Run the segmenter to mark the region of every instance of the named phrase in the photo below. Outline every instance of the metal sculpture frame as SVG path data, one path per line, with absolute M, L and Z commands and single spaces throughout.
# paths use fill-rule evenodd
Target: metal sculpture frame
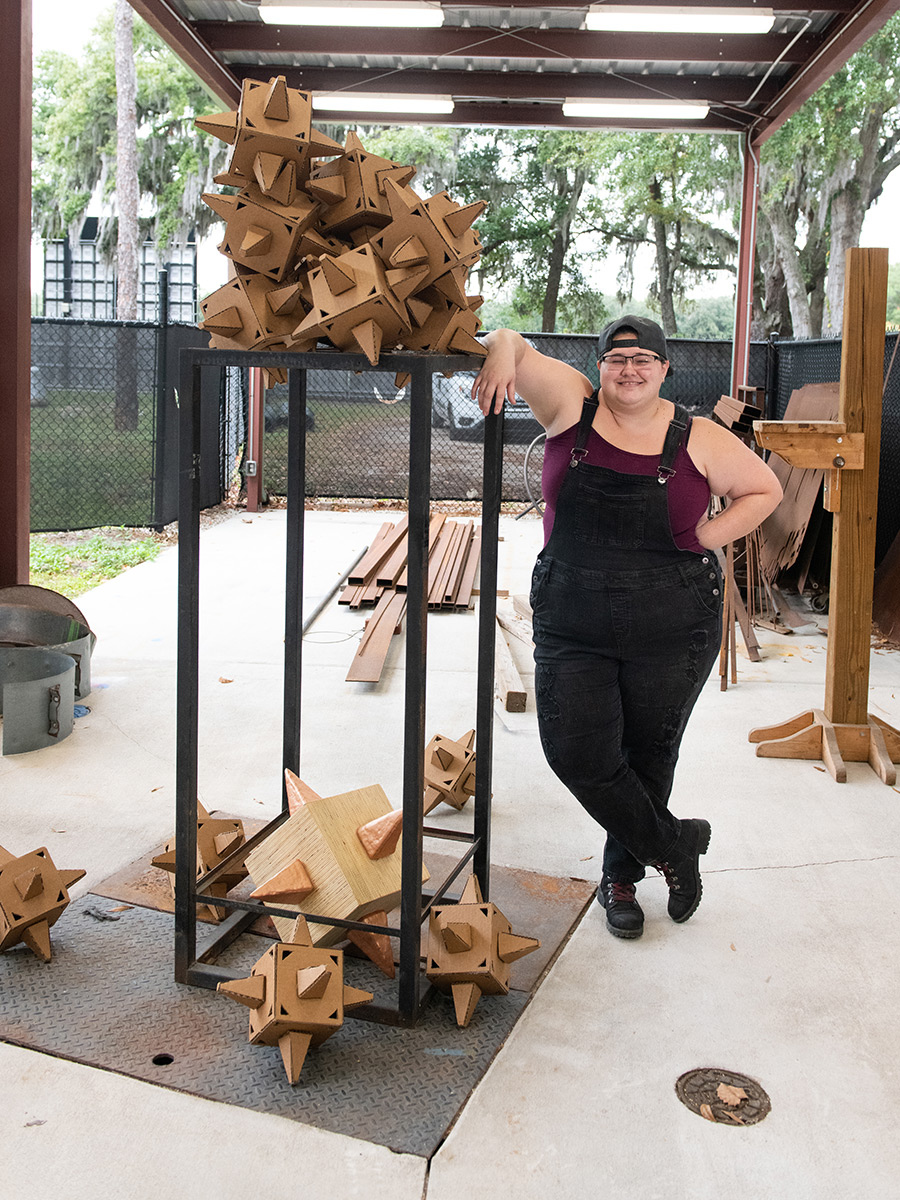
M 477 771 L 472 833 L 423 826 L 424 782 L 427 593 L 433 374 L 478 369 L 482 359 L 464 355 L 384 354 L 375 367 L 363 355 L 327 350 L 303 353 L 184 349 L 180 361 L 180 463 L 176 769 L 175 980 L 180 983 L 212 989 L 238 975 L 214 964 L 217 955 L 262 915 L 296 917 L 296 911 L 257 901 L 213 897 L 208 889 L 290 816 L 283 787 L 281 813 L 214 869 L 195 879 L 198 760 L 200 518 L 199 455 L 201 422 L 200 383 L 203 370 L 225 367 L 282 367 L 288 370 L 289 401 L 283 731 L 283 765 L 300 774 L 303 561 L 307 370 L 392 371 L 411 375 L 408 497 L 409 538 L 402 807 L 403 824 L 400 926 L 380 926 L 304 913 L 318 922 L 400 938 L 396 1005 L 370 1004 L 354 1011 L 354 1016 L 387 1024 L 415 1025 L 426 995 L 420 964 L 420 929 L 434 905 L 445 901 L 453 882 L 468 868 L 476 875 L 485 900 L 489 899 L 490 817 L 498 531 L 502 483 L 503 413 L 493 414 L 485 420 L 482 490 L 482 550 L 477 661 L 476 716 Z M 468 843 L 465 853 L 436 887 L 422 888 L 423 836 Z M 199 902 L 225 909 L 226 917 L 202 946 L 198 946 L 196 906 Z

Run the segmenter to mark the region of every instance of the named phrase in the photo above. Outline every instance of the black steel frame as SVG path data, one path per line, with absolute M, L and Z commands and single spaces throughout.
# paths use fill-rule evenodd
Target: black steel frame
M 216 956 L 262 915 L 295 917 L 297 912 L 258 901 L 213 897 L 207 890 L 290 816 L 284 788 L 281 813 L 209 873 L 195 879 L 199 693 L 199 649 L 200 383 L 202 370 L 229 366 L 287 368 L 289 379 L 289 453 L 287 511 L 283 766 L 300 773 L 303 544 L 304 531 L 306 370 L 375 370 L 364 356 L 335 351 L 284 353 L 183 349 L 180 362 L 180 449 L 176 790 L 175 981 L 211 989 L 236 974 L 215 965 Z M 382 355 L 377 368 L 411 375 L 408 519 L 408 573 L 400 926 L 376 926 L 306 914 L 317 923 L 384 933 L 400 940 L 396 1006 L 371 1004 L 354 1010 L 353 1016 L 389 1024 L 414 1025 L 426 996 L 420 968 L 420 926 L 433 905 L 451 897 L 449 888 L 470 863 L 486 901 L 489 897 L 490 821 L 498 536 L 502 474 L 502 411 L 485 420 L 476 712 L 477 769 L 472 833 L 424 827 L 424 779 L 428 536 L 430 496 L 432 379 L 435 373 L 478 369 L 480 358 L 397 353 Z M 423 836 L 466 842 L 466 850 L 439 886 L 422 888 Z M 224 909 L 228 914 L 202 947 L 198 947 L 196 909 L 198 902 Z

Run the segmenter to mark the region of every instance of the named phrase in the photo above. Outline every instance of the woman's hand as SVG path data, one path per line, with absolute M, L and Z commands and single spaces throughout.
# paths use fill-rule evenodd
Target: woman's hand
M 483 340 L 488 349 L 488 355 L 472 386 L 471 395 L 477 402 L 482 413 L 486 416 L 492 412 L 500 412 L 506 399 L 515 404 L 516 396 L 516 374 L 518 351 L 517 341 L 525 345 L 519 334 L 506 329 L 492 332 Z

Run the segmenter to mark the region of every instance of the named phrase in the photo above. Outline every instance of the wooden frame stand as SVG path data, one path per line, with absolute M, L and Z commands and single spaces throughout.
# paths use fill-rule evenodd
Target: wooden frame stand
M 895 763 L 900 763 L 900 731 L 867 713 L 883 379 L 888 250 L 855 248 L 848 251 L 845 288 L 842 363 L 838 420 L 833 422 L 753 422 L 759 444 L 776 452 L 792 465 L 826 469 L 824 507 L 833 513 L 832 555 L 825 704 L 823 710 L 810 710 L 780 724 L 751 730 L 749 740 L 757 744 L 757 756 L 820 760 L 838 782 L 846 782 L 845 761 L 868 762 L 887 785 L 896 783 Z

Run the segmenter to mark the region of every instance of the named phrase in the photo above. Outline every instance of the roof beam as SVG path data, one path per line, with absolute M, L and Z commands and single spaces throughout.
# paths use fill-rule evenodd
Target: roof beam
M 794 74 L 789 82 L 764 113 L 762 126 L 758 126 L 753 138 L 753 146 L 759 146 L 795 113 L 827 80 L 844 66 L 849 58 L 900 9 L 900 0 L 868 0 L 853 13 L 837 22 L 829 31 L 820 49 L 809 57 L 807 64 Z
M 397 114 L 365 113 L 365 124 L 402 125 L 406 124 L 497 127 L 513 127 L 529 129 L 603 130 L 637 132 L 634 121 L 588 118 L 570 118 L 563 115 L 560 103 L 506 103 L 485 101 L 462 101 L 456 103 L 453 113 L 445 115 Z M 733 110 L 712 110 L 707 118 L 701 121 L 655 122 L 641 122 L 640 132 L 671 131 L 677 127 L 677 131 L 712 133 L 739 134 L 747 130 L 753 119 L 749 114 L 745 117 Z M 334 115 L 321 113 L 314 116 L 314 120 L 321 124 L 324 117 Z
M 514 72 L 405 69 L 388 73 L 354 68 L 322 67 L 261 68 L 250 64 L 232 64 L 238 78 L 258 78 L 277 72 L 284 75 L 289 86 L 315 92 L 332 92 L 356 89 L 367 94 L 450 95 L 457 99 L 562 100 L 566 98 L 698 100 L 741 105 L 755 88 L 755 81 L 741 76 L 705 77 L 612 75 L 604 72 Z M 776 94 L 777 84 L 768 82 L 760 91 L 757 105 Z
M 213 95 L 230 107 L 239 105 L 241 93 L 240 85 L 230 71 L 215 56 L 209 47 L 196 32 L 192 24 L 184 19 L 167 0 L 129 0 L 133 9 L 162 39 Z
M 281 26 L 247 22 L 198 22 L 194 25 L 203 42 L 215 53 L 297 54 L 306 57 L 319 54 L 513 58 L 560 58 L 569 60 L 714 63 L 771 63 L 780 58 L 783 63 L 803 63 L 817 50 L 823 39 L 807 35 L 792 44 L 790 35 L 747 35 L 724 37 L 717 35 L 660 35 L 656 33 L 611 33 L 556 29 L 441 28 L 428 30 Z M 149 0 L 135 0 L 136 5 Z

